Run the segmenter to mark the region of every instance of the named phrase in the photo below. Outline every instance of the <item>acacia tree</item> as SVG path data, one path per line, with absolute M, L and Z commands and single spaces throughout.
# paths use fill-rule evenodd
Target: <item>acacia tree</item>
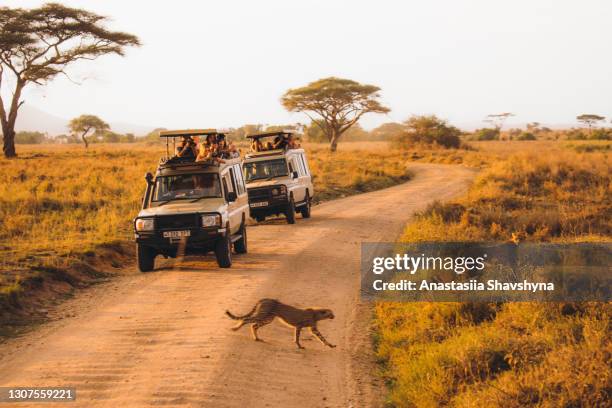
M 42 86 L 60 74 L 67 75 L 66 67 L 77 60 L 91 60 L 106 54 L 124 55 L 124 47 L 140 45 L 138 38 L 133 35 L 121 32 L 107 30 L 103 24 L 107 18 L 85 10 L 67 7 L 56 3 L 48 3 L 39 8 L 28 9 L 0 7 L 0 119 L 3 136 L 3 149 L 5 157 L 15 157 L 16 153 L 14 144 L 15 126 L 19 108 L 24 102 L 21 98 L 23 88 L 31 82 Z M 2 85 L 10 75 L 14 81 L 10 103 L 5 104 L 1 96 Z
M 460 129 L 448 124 L 447 121 L 440 119 L 434 115 L 424 116 L 413 116 L 404 122 L 404 131 L 395 138 L 400 147 L 410 147 L 421 144 L 432 145 L 437 145 L 446 148 L 459 148 L 461 144 L 461 133 Z
M 329 77 L 312 82 L 304 87 L 288 90 L 281 99 L 282 104 L 289 112 L 301 112 L 307 115 L 313 123 L 320 127 L 330 143 L 330 148 L 332 152 L 336 151 L 339 138 L 366 113 L 386 113 L 391 110 L 384 106 L 378 101 L 380 88 L 373 85 L 361 84 L 355 81 L 333 77 Z M 313 117 L 314 113 L 319 117 Z
M 597 123 L 605 120 L 605 117 L 599 115 L 593 114 L 582 114 L 578 116 L 577 115 L 576 119 L 583 124 L 587 126 L 589 131 L 589 135 L 593 134 L 592 133 L 592 127 L 597 124 Z
M 510 117 L 515 116 L 513 113 L 507 112 L 502 112 L 504 113 L 495 114 L 491 114 L 487 115 L 483 122 L 486 122 L 491 123 L 494 127 L 496 129 L 500 132 L 506 120 Z
M 109 125 L 98 117 L 94 115 L 82 115 L 76 118 L 75 118 L 70 121 L 68 126 L 71 132 L 76 135 L 79 134 L 85 145 L 85 148 L 88 148 L 89 143 L 88 143 L 87 137 L 91 130 L 95 131 L 93 133 L 101 134 L 103 132 L 110 129 Z

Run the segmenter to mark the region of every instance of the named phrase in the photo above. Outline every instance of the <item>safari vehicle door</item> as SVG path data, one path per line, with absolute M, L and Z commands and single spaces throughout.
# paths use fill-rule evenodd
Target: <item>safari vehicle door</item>
M 312 197 L 312 182 L 310 172 L 308 168 L 302 151 L 296 149 L 288 158 L 288 164 L 291 178 L 292 178 L 294 186 L 293 190 L 293 194 L 295 202 L 303 202 L 306 198 L 307 190 L 310 197 Z
M 228 216 L 230 224 L 231 234 L 237 233 L 240 229 L 242 224 L 247 218 L 249 206 L 248 205 L 248 197 L 246 192 L 246 188 L 240 162 L 227 167 L 222 173 L 221 177 L 225 198 L 228 204 Z

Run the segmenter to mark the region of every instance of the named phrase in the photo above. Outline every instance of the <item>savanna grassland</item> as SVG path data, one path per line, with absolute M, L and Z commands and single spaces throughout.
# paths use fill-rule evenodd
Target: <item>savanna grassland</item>
M 549 407 L 607 407 L 612 397 L 610 370 L 612 359 L 612 343 L 610 335 L 611 306 L 607 303 L 391 303 L 379 302 L 375 308 L 375 340 L 377 356 L 390 389 L 388 401 L 392 407 L 431 407 L 446 406 L 469 407 L 517 407 L 526 406 Z M 449 203 L 434 203 L 406 227 L 400 241 L 508 241 L 555 242 L 610 241 L 612 234 L 611 160 L 608 155 L 610 142 L 570 143 L 539 142 L 491 142 L 471 143 L 476 150 L 464 152 L 460 160 L 452 158 L 457 152 L 420 153 L 424 160 L 442 161 L 449 160 L 480 164 L 483 169 L 466 196 Z
M 96 144 L 87 149 L 80 145 L 21 145 L 18 159 L 0 159 L 0 296 L 0 318 L 8 319 L 23 310 L 41 308 L 46 301 L 55 299 L 77 287 L 103 278 L 109 273 L 130 263 L 134 257 L 131 220 L 138 212 L 144 188 L 144 173 L 153 171 L 166 146 L 154 143 L 144 144 Z M 306 148 L 317 191 L 317 201 L 383 188 L 408 180 L 410 175 L 406 168 L 404 155 L 377 143 L 353 145 L 349 143 L 332 156 L 325 144 L 306 144 Z M 44 294 L 41 299 L 28 295 L 33 293 Z

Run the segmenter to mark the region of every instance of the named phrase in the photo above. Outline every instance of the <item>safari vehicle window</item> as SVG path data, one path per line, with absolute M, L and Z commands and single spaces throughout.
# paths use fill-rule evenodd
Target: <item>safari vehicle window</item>
M 239 185 L 237 179 L 237 175 L 235 171 L 235 168 L 232 166 L 229 170 L 230 177 L 232 186 L 232 190 L 238 194 L 239 192 Z
M 237 165 L 234 165 L 235 172 L 234 170 L 234 175 L 236 179 L 238 188 L 238 194 L 242 194 L 245 192 L 245 188 L 243 176 L 241 168 L 239 164 L 235 164 Z
M 289 171 L 291 175 L 295 170 L 294 165 L 294 164 L 293 160 L 289 160 L 288 163 Z
M 231 178 L 230 172 L 226 172 L 222 177 L 222 180 L 224 188 L 226 193 L 233 192 L 235 191 L 234 184 Z
M 303 155 L 305 154 L 300 154 L 299 156 L 301 160 L 303 167 L 305 171 L 304 175 L 308 176 L 310 171 L 309 170 L 306 159 L 307 158 Z
M 271 179 L 277 177 L 288 176 L 287 164 L 284 158 L 282 159 L 277 159 L 245 163 L 244 166 L 244 172 L 247 183 L 251 181 L 266 179 Z
M 294 160 L 295 160 L 299 173 L 300 176 L 305 176 L 306 174 L 306 172 L 302 161 L 301 160 L 299 155 L 297 155 Z
M 221 190 L 218 175 L 213 173 L 202 173 L 200 174 L 191 174 L 157 177 L 155 185 L 155 191 L 153 195 L 153 202 L 164 201 L 179 199 L 201 198 L 212 197 L 221 197 Z

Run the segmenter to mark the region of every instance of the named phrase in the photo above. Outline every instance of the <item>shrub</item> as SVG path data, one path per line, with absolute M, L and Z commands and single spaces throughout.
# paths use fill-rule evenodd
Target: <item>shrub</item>
M 493 128 L 482 128 L 476 130 L 473 135 L 474 140 L 483 141 L 499 140 L 500 138 L 500 133 L 499 129 Z
M 595 140 L 612 140 L 612 129 L 604 128 L 596 128 L 598 129 L 593 129 L 591 133 L 588 138 L 588 139 Z
M 21 131 L 16 133 L 15 138 L 15 143 L 20 144 L 40 144 L 46 142 L 46 136 L 44 133 L 33 131 Z
M 461 144 L 460 136 L 462 132 L 457 128 L 450 125 L 444 120 L 438 118 L 434 115 L 428 116 L 413 116 L 404 123 L 406 130 L 396 137 L 396 141 L 399 146 L 405 148 L 417 145 L 435 145 L 447 148 L 459 148 Z
M 586 134 L 583 130 L 579 129 L 570 129 L 567 133 L 567 139 L 570 140 L 584 140 L 588 139 Z
M 516 139 L 520 141 L 531 141 L 536 140 L 536 138 L 534 134 L 530 132 L 522 132 L 522 133 L 518 135 Z

